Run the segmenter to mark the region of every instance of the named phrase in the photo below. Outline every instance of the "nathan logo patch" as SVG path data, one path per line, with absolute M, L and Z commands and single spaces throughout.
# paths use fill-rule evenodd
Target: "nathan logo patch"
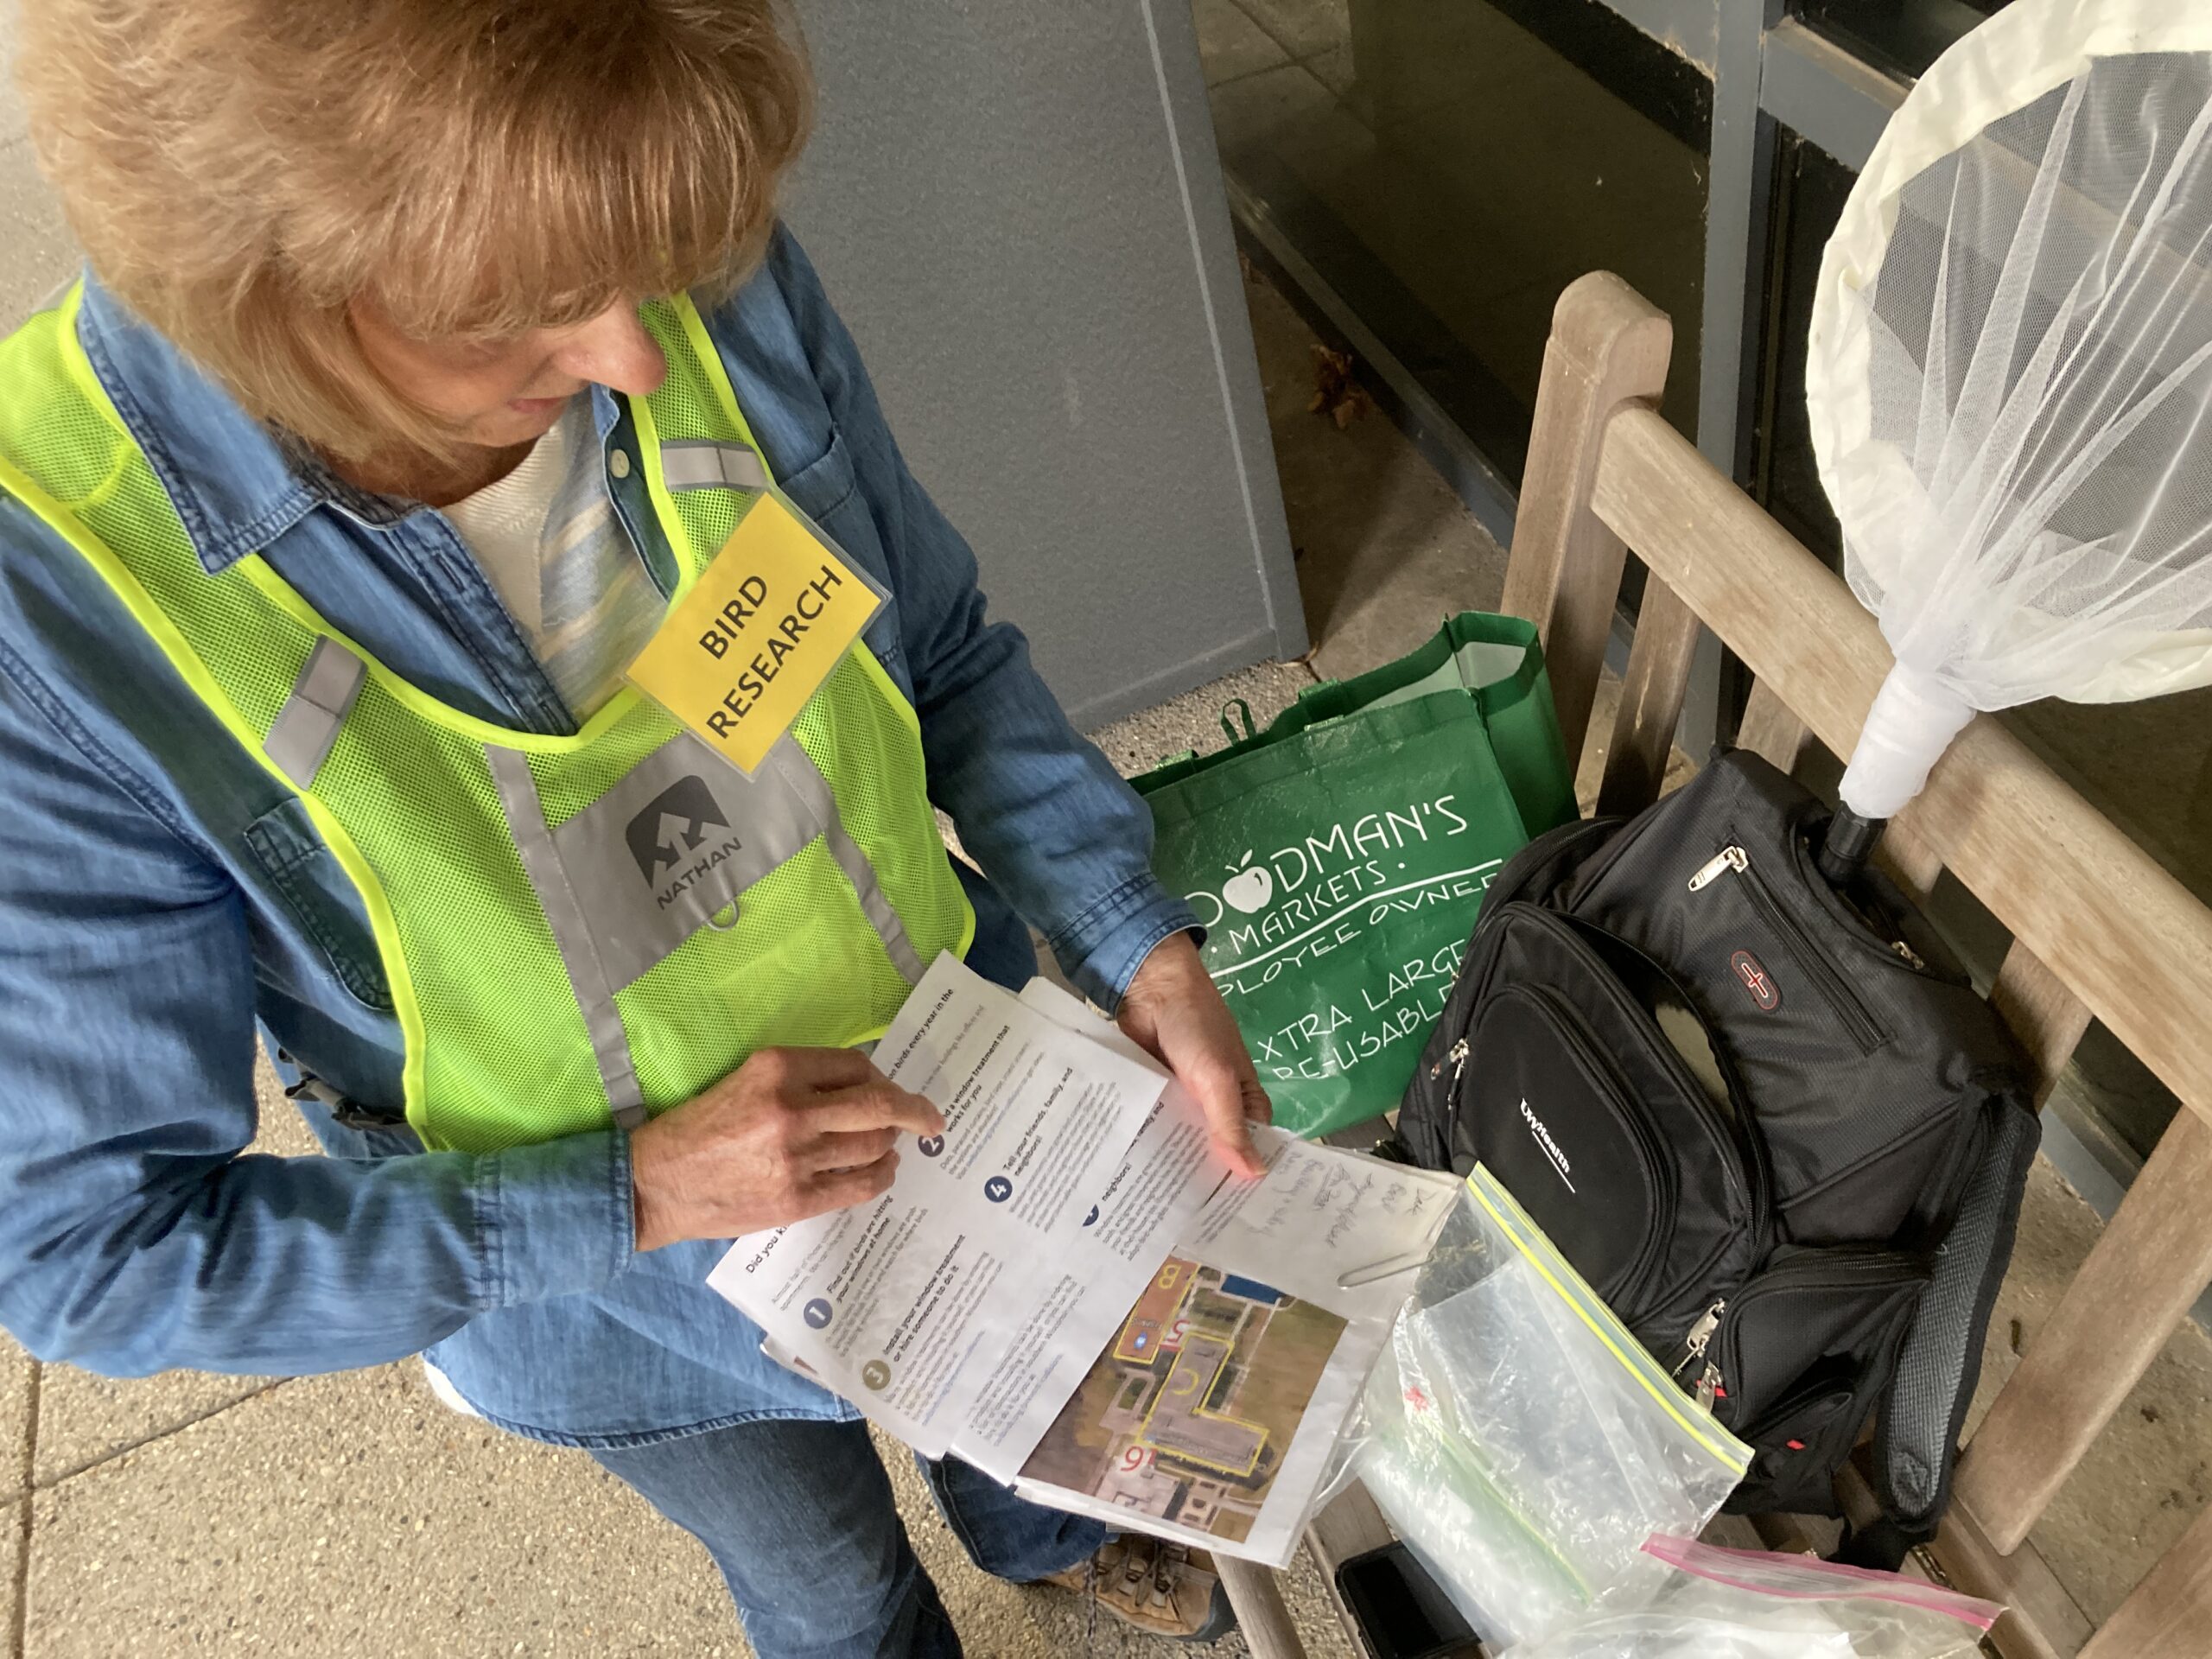
M 1737 950 L 1731 957 L 1732 969 L 1758 1007 L 1764 1011 L 1772 1012 L 1778 1008 L 1782 1001 L 1779 988 L 1761 963 L 1747 950 Z
M 683 733 L 644 758 L 594 802 L 551 830 L 568 885 L 590 932 L 609 987 L 619 991 L 645 975 L 707 926 L 728 927 L 728 912 L 745 890 L 803 851 L 821 831 L 810 806 L 773 766 L 748 780 L 695 737 Z
M 718 862 L 741 843 L 729 833 L 730 823 L 705 781 L 695 775 L 678 779 L 631 819 L 625 832 L 627 845 L 645 880 L 658 890 L 670 876 L 682 874 L 688 866 L 706 861 Z

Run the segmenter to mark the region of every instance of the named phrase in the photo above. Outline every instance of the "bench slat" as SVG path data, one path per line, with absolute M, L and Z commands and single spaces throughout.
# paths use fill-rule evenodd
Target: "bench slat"
M 2212 1278 L 2212 1129 L 2191 1113 L 2177 1114 L 1961 1459 L 1954 1502 L 1967 1506 L 1999 1550 L 2015 1549 Z

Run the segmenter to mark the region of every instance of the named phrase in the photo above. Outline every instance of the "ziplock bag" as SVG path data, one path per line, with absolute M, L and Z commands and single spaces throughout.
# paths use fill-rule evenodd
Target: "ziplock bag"
M 1668 1570 L 1657 1583 L 1618 1599 L 1536 1641 L 1513 1647 L 1499 1659 L 1973 1659 L 2002 1608 L 1923 1581 L 1797 1556 L 1722 1549 L 1679 1537 L 1660 1536 L 1647 1541 L 1644 1553 Z
M 1395 1108 L 1446 999 L 1490 876 L 1531 836 L 1576 816 L 1573 793 L 1535 626 L 1520 619 L 1465 612 L 1416 652 L 1352 679 L 1313 686 L 1263 731 L 1223 721 L 1230 746 L 1205 758 L 1186 753 L 1132 781 L 1154 814 L 1154 868 L 1167 887 L 1185 897 L 1207 930 L 1203 960 L 1238 1022 L 1282 1128 L 1311 1137 L 1364 1122 Z
M 1585 1611 L 1624 1577 L 1659 1575 L 1660 1567 L 1640 1548 L 1654 1532 L 1694 1534 L 1707 1523 L 1744 1474 L 1751 1452 L 1679 1389 L 1479 1164 L 1367 1389 L 1354 1470 L 1399 1533 L 1479 1633 L 1494 1646 L 1539 1636 Z

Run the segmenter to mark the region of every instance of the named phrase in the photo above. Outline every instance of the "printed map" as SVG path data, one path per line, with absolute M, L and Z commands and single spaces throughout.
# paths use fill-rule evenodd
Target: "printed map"
M 1340 1317 L 1253 1280 L 1222 1272 L 1185 1257 L 1168 1258 L 1022 1468 L 1024 1477 L 1099 1497 L 1124 1509 L 1233 1541 L 1246 1538 L 1345 1325 Z

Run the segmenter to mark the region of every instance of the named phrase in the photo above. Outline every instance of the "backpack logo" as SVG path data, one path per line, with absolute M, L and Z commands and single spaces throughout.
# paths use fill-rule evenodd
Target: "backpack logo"
M 696 874 L 725 859 L 742 844 L 730 831 L 729 822 L 705 781 L 694 774 L 678 779 L 631 819 L 625 832 L 626 843 L 646 883 L 655 889 L 663 906 Z M 716 830 L 722 832 L 709 847 L 709 836 Z
M 1542 1121 L 1533 1113 L 1524 1097 L 1520 1104 L 1520 1112 L 1532 1135 L 1571 1193 L 1576 1192 L 1571 1179 L 1571 1165 L 1567 1156 L 1554 1140 Z
M 1763 1011 L 1772 1012 L 1778 1008 L 1782 1000 L 1779 988 L 1762 963 L 1748 951 L 1739 950 L 1732 956 L 1730 966 L 1757 1006 Z

